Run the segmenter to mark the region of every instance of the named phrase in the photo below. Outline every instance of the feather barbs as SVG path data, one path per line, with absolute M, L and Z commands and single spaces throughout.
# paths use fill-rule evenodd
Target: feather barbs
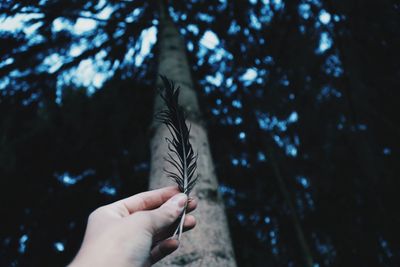
M 165 139 L 168 145 L 168 152 L 167 157 L 163 158 L 177 171 L 175 172 L 165 170 L 168 176 L 176 182 L 181 192 L 189 195 L 191 191 L 196 183 L 198 177 L 195 174 L 197 167 L 197 161 L 198 155 L 194 153 L 194 151 L 189 139 L 191 127 L 186 125 L 186 120 L 183 108 L 179 104 L 179 96 L 180 88 L 174 85 L 176 84 L 164 76 L 160 75 L 165 89 L 160 94 L 166 106 L 166 109 L 161 111 L 157 114 L 157 118 L 166 125 L 171 135 L 171 138 L 166 137 Z
M 188 196 L 197 182 L 198 176 L 195 176 L 197 165 L 198 154 L 195 154 L 189 139 L 190 135 L 191 126 L 187 126 L 183 108 L 179 104 L 179 96 L 180 88 L 175 86 L 175 83 L 171 80 L 164 76 L 160 75 L 164 86 L 163 90 L 160 90 L 160 95 L 167 107 L 156 115 L 159 121 L 165 124 L 169 131 L 171 136 L 165 138 L 168 145 L 168 150 L 167 157 L 164 157 L 165 161 L 171 165 L 175 171 L 164 170 L 168 177 L 174 180 L 177 184 L 180 191 Z M 183 225 L 185 218 L 187 203 L 181 216 L 179 224 L 174 233 L 173 236 L 177 235 L 179 240 L 183 231 Z

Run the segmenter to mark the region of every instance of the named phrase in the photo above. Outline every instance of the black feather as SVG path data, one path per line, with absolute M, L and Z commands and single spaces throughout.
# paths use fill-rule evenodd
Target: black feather
M 160 75 L 164 86 L 161 90 L 160 94 L 165 103 L 166 109 L 159 112 L 157 115 L 158 120 L 166 125 L 171 135 L 171 138 L 166 138 L 168 145 L 168 156 L 164 158 L 169 164 L 174 167 L 175 172 L 164 169 L 168 177 L 174 180 L 177 184 L 180 191 L 188 196 L 195 185 L 198 177 L 195 174 L 197 167 L 197 156 L 194 152 L 191 144 L 189 140 L 190 130 L 186 123 L 186 120 L 183 108 L 178 104 L 179 96 L 179 92 L 180 88 L 175 86 L 173 81 L 164 76 Z M 185 217 L 187 204 L 187 202 L 180 218 L 180 221 L 173 235 L 176 236 L 180 239 L 183 229 L 183 225 Z
M 178 104 L 180 88 L 175 86 L 174 82 L 164 76 L 160 75 L 164 86 L 160 93 L 161 96 L 165 103 L 166 109 L 159 112 L 157 115 L 158 120 L 165 124 L 171 134 L 171 138 L 166 138 L 168 145 L 169 153 L 165 160 L 173 166 L 176 172 L 165 171 L 169 177 L 177 183 L 180 191 L 188 195 L 193 188 L 197 180 L 195 173 L 197 166 L 197 156 L 194 152 L 191 144 L 189 140 L 190 130 L 190 126 L 188 127 L 185 120 L 186 120 L 183 108 Z

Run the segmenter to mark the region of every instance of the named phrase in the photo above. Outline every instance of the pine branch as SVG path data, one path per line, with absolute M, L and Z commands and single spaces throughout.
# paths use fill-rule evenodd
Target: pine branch
M 195 185 L 198 177 L 194 175 L 197 168 L 197 156 L 194 152 L 191 144 L 189 140 L 190 126 L 188 127 L 185 121 L 185 116 L 183 108 L 178 104 L 180 88 L 175 86 L 173 81 L 160 74 L 164 87 L 160 93 L 167 109 L 160 111 L 157 115 L 157 119 L 166 125 L 171 135 L 171 138 L 166 138 L 168 145 L 168 156 L 164 158 L 175 170 L 173 171 L 164 170 L 169 178 L 173 179 L 177 184 L 180 191 L 188 196 Z M 180 239 L 183 229 L 183 225 L 186 213 L 187 202 L 180 218 L 180 222 L 173 236 L 178 235 L 178 240 Z

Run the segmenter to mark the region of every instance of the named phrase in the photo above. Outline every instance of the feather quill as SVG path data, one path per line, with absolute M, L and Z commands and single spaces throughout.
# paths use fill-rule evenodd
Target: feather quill
M 186 119 L 183 108 L 178 104 L 180 88 L 176 86 L 174 82 L 166 77 L 167 76 L 160 75 L 164 86 L 162 90 L 160 90 L 160 95 L 164 102 L 166 107 L 166 109 L 159 112 L 157 115 L 158 120 L 166 125 L 171 135 L 171 138 L 166 137 L 169 152 L 164 159 L 172 166 L 175 172 L 164 169 L 168 177 L 174 180 L 177 184 L 181 192 L 186 194 L 189 199 L 189 195 L 196 183 L 198 176 L 195 176 L 195 172 L 197 168 L 197 156 L 195 153 L 189 140 L 190 126 L 188 127 L 186 123 Z M 180 221 L 173 235 L 174 237 L 178 234 L 178 240 L 180 239 L 183 229 L 183 225 L 186 213 L 187 202 L 180 218 Z

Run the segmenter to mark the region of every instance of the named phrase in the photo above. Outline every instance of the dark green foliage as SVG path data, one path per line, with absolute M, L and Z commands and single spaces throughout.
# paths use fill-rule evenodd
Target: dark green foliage
M 240 1 L 231 2 L 226 9 L 219 9 L 217 3 L 211 7 L 203 1 L 184 6 L 193 12 L 210 14 L 214 19 L 211 23 L 191 17 L 177 22 L 183 29 L 189 24 L 197 24 L 201 36 L 207 29 L 217 33 L 225 50 L 232 54 L 232 60 L 198 64 L 201 45 L 196 45 L 198 37 L 190 31 L 185 35 L 186 41 L 195 44 L 190 57 L 195 69 L 194 75 L 200 84 L 198 88 L 209 127 L 210 140 L 222 192 L 225 197 L 239 266 L 304 266 L 303 257 L 290 218 L 290 211 L 281 192 L 273 170 L 271 156 L 276 159 L 300 220 L 314 259 L 321 266 L 343 266 L 352 265 L 375 266 L 396 266 L 400 261 L 400 242 L 394 237 L 399 219 L 395 206 L 400 200 L 396 191 L 399 186 L 399 130 L 399 119 L 396 102 L 399 97 L 399 49 L 400 42 L 399 5 L 394 1 L 296 1 L 283 1 L 286 8 L 273 11 L 273 1 L 269 1 L 273 17 L 268 25 L 258 30 L 249 26 L 252 12 L 260 19 L 264 1 L 255 1 L 254 5 Z M 240 78 L 248 67 L 267 71 L 256 76 L 262 80 L 245 86 Z M 332 39 L 332 46 L 321 54 L 315 53 L 322 32 L 327 32 Z M 298 139 L 297 156 L 293 157 L 275 140 L 286 141 L 293 145 Z M 298 121 L 289 125 L 283 130 L 273 121 L 285 121 L 293 111 L 297 111 Z M 266 130 L 260 129 L 258 113 L 267 114 L 271 127 Z M 214 77 L 217 71 L 225 76 L 220 86 L 205 81 L 208 76 Z M 326 25 L 319 22 L 319 14 L 323 9 L 331 14 L 331 22 Z M 301 18 L 299 4 L 310 4 L 310 14 L 308 19 Z M 336 94 L 323 94 L 326 84 L 337 90 Z M 234 20 L 241 30 L 235 33 L 229 31 Z M 204 58 L 213 58 L 214 50 L 207 50 Z M 232 106 L 233 100 L 241 100 L 242 108 Z M 339 58 L 340 64 L 329 65 L 335 57 Z M 184 9 L 183 4 L 176 4 L 177 12 Z M 241 132 L 245 133 L 245 139 L 237 138 Z M 233 86 L 224 82 L 231 77 Z M 334 22 L 335 14 L 341 18 Z M 274 154 L 268 152 L 272 146 Z M 260 43 L 261 37 L 266 43 Z
M 135 66 L 133 61 L 126 61 L 125 56 L 130 49 L 135 56 L 140 52 L 141 47 L 136 45 L 140 40 L 140 35 L 143 29 L 152 26 L 154 17 L 152 4 L 145 1 L 58 1 L 7 1 L 0 6 L 0 21 L 18 14 L 34 15 L 35 16 L 24 23 L 24 27 L 11 33 L 0 30 L 0 62 L 12 59 L 12 63 L 0 67 L 0 82 L 8 77 L 12 80 L 6 84 L 5 90 L 1 94 L 12 91 L 25 91 L 29 87 L 26 98 L 28 99 L 35 95 L 47 100 L 52 101 L 55 97 L 57 76 L 63 74 L 78 67 L 81 62 L 85 60 L 96 59 L 100 52 L 106 54 L 103 60 L 110 63 L 102 68 L 113 73 L 114 78 L 122 78 L 144 76 L 142 71 Z M 57 23 L 63 23 L 63 28 L 67 25 L 73 30 L 76 23 L 82 21 L 87 23 L 91 21 L 97 23 L 93 29 L 79 33 L 64 28 L 56 29 Z M 113 8 L 106 20 L 96 16 L 107 10 L 111 5 Z M 32 25 L 38 27 L 33 36 L 24 33 L 25 29 Z M 54 54 L 58 56 L 57 60 L 48 66 L 43 62 Z M 132 14 L 136 9 L 141 10 L 140 14 L 133 17 Z M 70 53 L 79 46 L 79 53 Z M 132 60 L 133 55 L 128 59 Z
M 12 262 L 20 266 L 57 266 L 66 265 L 73 257 L 80 245 L 89 213 L 99 206 L 147 189 L 149 166 L 148 129 L 152 116 L 151 106 L 153 97 L 152 88 L 129 81 L 113 81 L 89 98 L 84 90 L 72 88 L 66 91 L 63 105 L 59 106 L 53 103 L 28 105 L 24 106 L 15 103 L 17 97 L 2 97 L 0 104 L 1 114 L 8 114 L 0 117 L 0 157 L 0 186 L 2 190 L 0 200 L 2 217 L 0 231 L 0 266 L 10 266 Z M 67 172 L 70 177 L 84 176 L 72 184 L 58 178 Z M 25 233 L 28 237 L 25 253 L 21 253 L 20 239 Z M 61 242 L 66 250 L 60 252 L 55 248 L 56 242 Z

